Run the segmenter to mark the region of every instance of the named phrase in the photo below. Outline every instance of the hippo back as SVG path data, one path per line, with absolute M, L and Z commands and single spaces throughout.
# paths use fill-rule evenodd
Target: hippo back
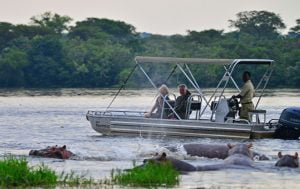
M 184 147 L 188 155 L 203 157 L 211 158 L 215 158 L 224 159 L 228 156 L 228 152 L 229 148 L 227 145 L 213 144 L 186 144 L 182 147 Z
M 230 149 L 229 148 L 228 157 L 224 160 L 224 164 L 238 165 L 245 166 L 249 167 L 248 166 L 252 167 L 253 165 L 253 154 L 251 150 L 249 149 L 253 146 L 252 145 L 242 144 L 238 144 L 234 145 L 228 145 Z
M 192 171 L 196 171 L 196 167 L 195 167 L 192 165 L 184 161 L 176 159 L 171 157 L 167 157 L 167 161 L 171 162 L 171 164 L 175 170 L 176 169 L 178 171 L 184 171 L 188 172 Z
M 253 146 L 252 145 L 242 144 L 237 144 L 233 146 L 230 146 L 230 144 L 228 145 L 229 147 L 228 156 L 231 156 L 235 154 L 241 154 L 245 156 L 251 158 L 249 159 L 253 159 L 253 152 L 249 149 Z
M 144 164 L 148 162 L 157 163 L 170 163 L 175 170 L 179 171 L 188 172 L 192 171 L 196 171 L 196 167 L 184 161 L 176 159 L 172 157 L 167 157 L 165 153 L 164 153 L 160 156 L 156 156 L 150 159 L 146 159 L 144 160 Z

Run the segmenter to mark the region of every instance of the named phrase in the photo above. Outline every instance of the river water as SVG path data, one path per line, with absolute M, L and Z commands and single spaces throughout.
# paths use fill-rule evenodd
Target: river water
M 131 168 L 134 161 L 141 163 L 143 159 L 148 158 L 158 152 L 163 152 L 196 165 L 219 163 L 223 160 L 191 157 L 185 154 L 181 148 L 184 143 L 227 143 L 252 142 L 254 150 L 265 154 L 273 159 L 270 161 L 254 161 L 259 170 L 228 170 L 190 173 L 182 176 L 178 188 L 296 188 L 300 188 L 300 168 L 278 168 L 274 166 L 276 159 L 276 154 L 280 151 L 286 154 L 300 153 L 300 141 L 287 141 L 276 139 L 250 140 L 213 139 L 205 138 L 167 138 L 161 137 L 151 138 L 129 137 L 105 137 L 93 130 L 85 117 L 87 110 L 99 110 L 105 108 L 109 103 L 116 90 L 100 89 L 62 89 L 44 90 L 35 89 L 31 90 L 0 90 L 0 156 L 2 157 L 6 154 L 12 154 L 18 156 L 27 156 L 31 165 L 45 163 L 58 172 L 74 171 L 78 175 L 100 179 L 109 177 L 111 170 L 117 168 L 122 169 Z M 285 107 L 294 106 L 300 106 L 300 89 L 282 89 L 280 90 L 268 90 L 266 96 L 261 101 L 260 109 L 266 109 L 268 113 L 267 119 L 278 118 Z M 113 104 L 112 109 L 149 110 L 154 101 L 155 91 L 151 90 L 124 90 Z M 62 160 L 43 158 L 36 158 L 28 157 L 29 150 L 44 148 L 51 145 L 64 145 L 78 156 L 78 160 Z M 177 152 L 169 152 L 165 146 L 175 146 L 180 150 Z M 226 96 L 230 97 L 234 91 L 227 91 Z M 204 91 L 209 94 L 212 90 Z

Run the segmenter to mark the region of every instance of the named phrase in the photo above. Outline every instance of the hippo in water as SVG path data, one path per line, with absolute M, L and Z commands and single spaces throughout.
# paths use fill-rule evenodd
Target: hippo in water
M 298 154 L 299 153 L 295 152 L 295 155 L 282 155 L 282 153 L 280 152 L 278 152 L 278 156 L 280 159 L 276 162 L 275 166 L 282 167 L 290 167 L 294 168 L 299 167 L 299 159 Z
M 228 145 L 220 144 L 186 144 L 182 146 L 184 147 L 184 148 L 187 153 L 188 154 L 192 156 L 197 156 L 202 157 L 213 158 L 224 159 L 228 157 L 228 153 L 230 149 Z M 268 160 L 270 159 L 266 156 L 262 154 L 255 152 L 253 152 L 253 156 L 256 157 L 258 157 L 259 160 Z
M 161 155 L 158 155 L 158 154 L 154 157 L 150 159 L 145 159 L 144 162 L 144 166 L 147 163 L 170 163 L 174 169 L 180 172 L 186 172 L 197 171 L 197 168 L 194 166 L 184 161 L 176 159 L 172 157 L 167 157 L 166 153 L 163 152 Z
M 199 171 L 207 171 L 224 169 L 239 168 L 245 169 L 254 168 L 253 161 L 253 153 L 250 149 L 252 146 L 252 144 L 238 144 L 234 145 L 228 144 L 228 149 L 229 147 L 228 153 L 228 157 L 224 159 L 224 162 L 220 164 L 208 165 L 202 166 L 198 166 L 197 169 Z
M 167 157 L 166 153 L 162 153 L 162 155 L 160 156 L 156 156 L 153 158 L 144 160 L 144 164 L 148 162 L 157 163 L 164 163 L 168 162 L 178 171 L 182 172 L 201 171 L 208 171 L 232 168 L 254 168 L 253 163 L 253 154 L 251 150 L 252 144 L 238 144 L 234 145 L 228 144 L 228 157 L 224 159 L 224 162 L 220 164 L 197 166 L 196 167 L 184 161 L 176 159 L 171 157 Z
M 70 157 L 74 156 L 74 154 L 66 149 L 66 145 L 64 145 L 61 147 L 57 146 L 48 146 L 47 148 L 38 150 L 30 150 L 29 155 L 33 156 L 37 156 L 51 158 L 65 159 L 69 159 Z

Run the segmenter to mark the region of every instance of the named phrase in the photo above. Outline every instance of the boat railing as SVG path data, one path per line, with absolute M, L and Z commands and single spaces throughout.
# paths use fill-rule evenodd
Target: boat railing
M 123 110 L 111 110 L 107 111 L 88 111 L 87 115 L 102 116 L 118 116 L 135 117 L 143 117 L 145 113 L 146 112 L 141 111 L 137 111 Z
M 196 120 L 200 119 L 201 108 L 202 102 L 202 98 L 200 94 L 191 94 L 188 99 L 187 101 L 186 116 L 184 116 L 188 119 L 193 119 L 191 118 L 190 117 L 190 116 L 193 110 L 194 112 L 195 110 L 195 118 Z

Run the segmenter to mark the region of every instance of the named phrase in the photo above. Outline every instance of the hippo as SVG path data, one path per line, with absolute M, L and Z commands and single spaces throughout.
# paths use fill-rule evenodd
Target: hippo
M 250 149 L 252 146 L 252 144 L 238 144 L 234 145 L 228 144 L 228 149 L 229 147 L 228 153 L 228 157 L 224 159 L 224 162 L 220 164 L 208 165 L 202 166 L 198 166 L 197 169 L 199 171 L 210 171 L 224 169 L 236 169 L 236 168 L 240 169 L 244 169 L 255 168 L 253 164 L 253 153 Z
M 203 157 L 212 158 L 224 159 L 228 157 L 229 148 L 228 145 L 218 144 L 185 144 L 183 146 L 188 155 L 195 156 Z M 253 152 L 253 156 L 256 157 L 258 157 L 258 160 L 268 160 L 270 159 L 266 156 L 262 154 L 255 152 Z
M 65 159 L 69 159 L 70 157 L 74 156 L 74 154 L 66 149 L 66 145 L 64 145 L 61 147 L 57 146 L 48 146 L 47 148 L 38 150 L 30 150 L 29 155 L 33 156 L 37 156 L 51 158 Z
M 148 162 L 157 163 L 164 163 L 169 162 L 177 171 L 182 172 L 203 171 L 209 171 L 232 168 L 254 168 L 253 163 L 253 153 L 250 149 L 252 146 L 252 144 L 238 144 L 234 145 L 228 144 L 228 149 L 229 147 L 227 159 L 225 158 L 223 163 L 219 164 L 210 165 L 198 166 L 194 166 L 184 161 L 176 159 L 171 157 L 167 157 L 166 153 L 162 153 L 162 155 L 161 156 L 157 156 L 153 158 L 144 160 L 144 164 Z
M 299 153 L 295 152 L 295 155 L 282 155 L 282 153 L 280 152 L 278 152 L 278 156 L 280 159 L 276 162 L 275 166 L 282 167 L 290 167 L 295 168 L 299 167 L 299 159 L 298 154 Z
M 197 168 L 194 166 L 184 161 L 176 159 L 172 157 L 167 157 L 166 153 L 164 152 L 160 155 L 156 154 L 156 156 L 150 159 L 145 159 L 144 162 L 144 166 L 147 163 L 170 163 L 174 169 L 180 172 L 188 172 L 197 171 Z

